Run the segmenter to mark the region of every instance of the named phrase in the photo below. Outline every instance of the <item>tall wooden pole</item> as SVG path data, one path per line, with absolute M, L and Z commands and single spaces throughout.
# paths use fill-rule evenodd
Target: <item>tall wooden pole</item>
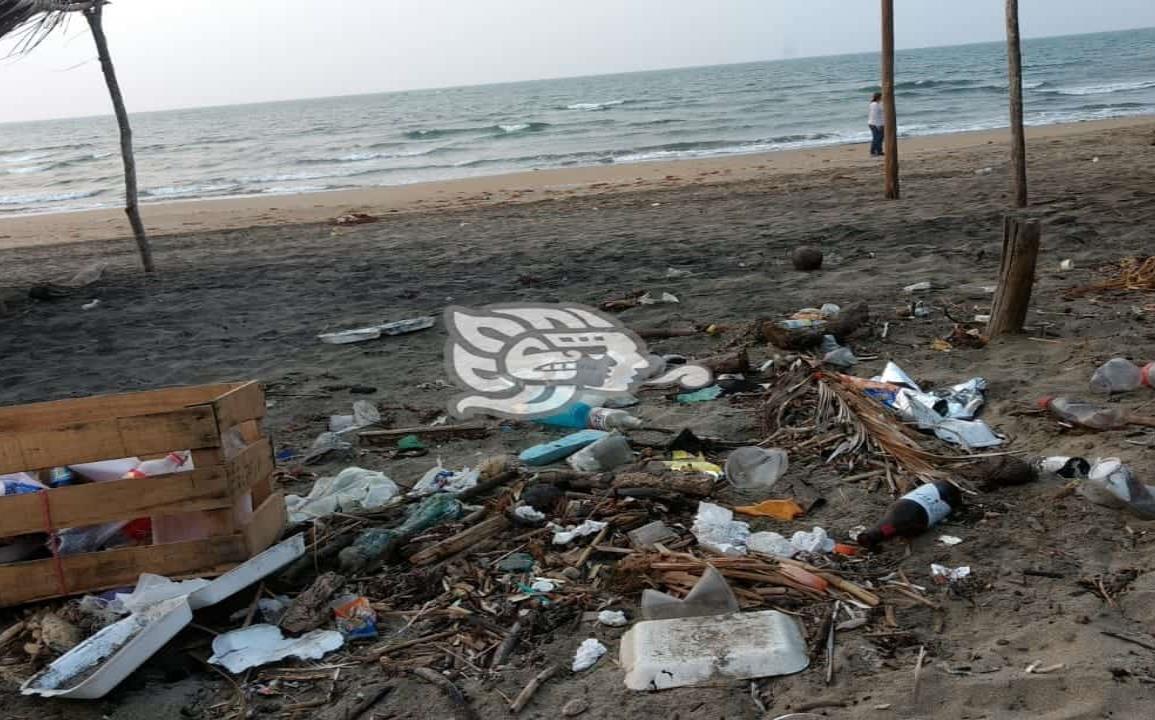
M 150 245 L 139 211 L 136 169 L 133 150 L 132 133 L 126 108 L 116 75 L 102 23 L 103 0 L 97 0 L 84 14 L 91 30 L 94 39 L 119 128 L 121 144 L 121 151 L 125 174 L 126 204 L 125 210 L 137 243 L 143 267 L 146 272 L 154 272 L 155 268 Z
M 894 29 L 894 0 L 882 0 L 881 6 L 882 16 L 882 87 L 885 115 L 885 198 L 890 199 L 900 199 L 900 194 L 897 131 L 897 115 L 895 102 L 894 63 L 895 48 Z
M 1021 47 L 1018 4 L 1018 0 L 1006 0 L 1006 23 L 1007 29 L 1010 123 L 1012 139 L 1012 175 L 1014 206 L 1022 208 L 1028 205 L 1027 165 L 1025 135 L 1023 119 L 1023 88 Z

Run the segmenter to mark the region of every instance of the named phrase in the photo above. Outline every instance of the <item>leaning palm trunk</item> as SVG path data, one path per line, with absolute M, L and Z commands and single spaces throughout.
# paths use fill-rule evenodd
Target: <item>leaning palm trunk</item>
M 155 270 L 150 244 L 139 211 L 137 181 L 131 129 L 128 116 L 111 57 L 102 24 L 103 2 L 97 2 L 83 13 L 89 25 L 94 39 L 119 128 L 125 179 L 126 203 L 125 208 L 139 251 L 145 272 L 151 272 Z

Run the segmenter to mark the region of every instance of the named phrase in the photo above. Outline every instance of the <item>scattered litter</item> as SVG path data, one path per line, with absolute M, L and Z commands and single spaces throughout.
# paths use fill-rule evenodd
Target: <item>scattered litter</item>
M 642 305 L 671 304 L 676 304 L 680 302 L 679 298 L 673 294 L 668 292 L 664 292 L 656 298 L 647 292 L 638 298 L 638 303 Z
M 1005 440 L 993 432 L 983 421 L 974 419 L 985 400 L 986 380 L 975 378 L 939 391 L 926 393 L 895 363 L 889 361 L 883 373 L 871 380 L 891 387 L 867 387 L 864 392 L 894 409 L 906 421 L 915 424 L 920 430 L 929 430 L 944 441 L 967 448 L 983 448 L 1001 445 Z
M 723 388 L 718 385 L 713 385 L 693 392 L 677 394 L 676 398 L 677 402 L 684 404 L 695 404 L 713 401 L 719 398 L 723 393 Z
M 95 309 L 97 307 L 101 304 L 101 299 L 94 299 L 89 302 L 82 305 L 82 310 L 86 311 Z
M 207 662 L 223 667 L 233 674 L 239 674 L 249 669 L 288 658 L 295 658 L 303 660 L 317 660 L 342 647 L 346 641 L 340 632 L 317 629 L 298 638 L 286 638 L 277 626 L 261 624 L 223 634 L 216 637 L 212 644 L 213 654 Z
M 759 532 L 749 536 L 747 540 L 747 548 L 749 552 L 775 557 L 792 558 L 798 554 L 799 549 L 783 536 L 774 532 Z
M 656 520 L 636 529 L 629 531 L 627 535 L 633 548 L 643 550 L 652 548 L 656 544 L 674 540 L 678 538 L 677 534 L 662 521 Z
M 378 339 L 384 336 L 393 336 L 411 333 L 432 328 L 436 322 L 436 317 L 428 316 L 350 330 L 330 333 L 319 334 L 317 338 L 327 344 L 340 345 L 364 342 Z
M 812 553 L 831 553 L 835 547 L 835 541 L 829 537 L 824 529 L 819 527 L 815 527 L 810 531 L 799 531 L 794 533 L 790 540 L 791 545 L 803 552 Z
M 400 494 L 400 488 L 385 474 L 351 466 L 332 478 L 323 478 L 317 481 L 306 497 L 288 495 L 285 500 L 291 523 L 299 523 L 327 516 L 337 512 L 347 513 L 384 507 Z
M 531 585 L 531 589 L 536 592 L 543 593 L 550 593 L 555 591 L 557 586 L 554 581 L 547 579 L 538 579 Z
M 532 507 L 527 505 L 523 505 L 517 507 L 514 511 L 515 516 L 528 524 L 537 524 L 545 521 L 547 515 L 536 510 Z
M 338 226 L 355 225 L 374 223 L 379 221 L 378 217 L 362 212 L 352 212 L 339 216 L 333 220 L 333 224 Z
M 587 520 L 580 525 L 568 527 L 563 530 L 558 526 L 551 526 L 554 530 L 552 542 L 556 545 L 566 545 L 576 539 L 596 534 L 606 527 L 608 523 L 590 520 Z
M 680 618 L 639 622 L 622 638 L 620 660 L 626 672 L 626 687 L 636 691 L 649 691 L 696 685 L 715 679 L 744 680 L 794 674 L 807 668 L 809 664 L 807 646 L 797 621 L 789 615 L 773 610 L 708 617 Z
M 602 625 L 612 627 L 624 627 L 630 623 L 624 612 L 618 611 L 601 611 L 598 615 L 598 622 Z
M 931 564 L 931 571 L 932 579 L 938 584 L 943 585 L 956 583 L 970 577 L 972 569 L 968 566 L 963 566 L 956 568 L 952 568 L 937 564 Z
M 497 563 L 497 568 L 503 572 L 519 573 L 517 572 L 528 572 L 534 567 L 535 563 L 533 556 L 526 553 L 514 553 Z
M 572 672 L 581 672 L 590 668 L 597 663 L 600 658 L 609 650 L 597 640 L 592 638 L 584 641 L 576 651 L 572 666 Z
M 707 502 L 700 502 L 692 528 L 694 534 L 703 548 L 725 555 L 737 556 L 746 554 L 746 543 L 750 533 L 749 523 L 733 520 L 733 512 L 726 508 Z
M 570 456 L 567 460 L 568 464 L 577 471 L 591 473 L 608 471 L 632 461 L 634 456 L 628 439 L 616 432 L 599 439 Z
M 601 430 L 587 429 L 566 436 L 558 440 L 551 442 L 533 446 L 525 450 L 519 455 L 519 459 L 530 467 L 536 467 L 548 465 L 565 459 L 580 450 L 607 436 L 606 432 Z
M 376 405 L 369 401 L 360 400 L 353 403 L 353 415 L 335 415 L 330 417 L 329 426 L 329 431 L 338 434 L 345 434 L 378 424 L 381 420 L 381 415 Z
M 1075 269 L 1075 264 L 1074 260 L 1070 259 L 1065 259 L 1061 261 L 1059 268 L 1060 272 L 1067 272 Z
M 340 435 L 332 432 L 324 432 L 317 437 L 302 459 L 303 464 L 310 465 L 321 461 L 332 453 L 350 453 L 353 448 L 351 443 L 342 439 Z
M 725 475 L 727 480 L 737 488 L 744 490 L 756 490 L 760 492 L 769 492 L 789 468 L 789 460 L 787 452 L 781 449 L 766 449 L 758 447 L 743 447 L 732 451 L 725 462 Z
M 1146 485 L 1138 481 L 1130 467 L 1117 458 L 1100 459 L 1092 465 L 1085 480 L 1079 483 L 1077 487 L 1078 493 L 1092 502 L 1107 507 L 1126 510 L 1137 517 L 1147 520 L 1155 519 L 1155 487 Z
M 734 507 L 735 512 L 744 515 L 773 518 L 778 520 L 787 521 L 793 520 L 804 515 L 806 511 L 792 499 L 775 499 L 761 502 L 756 505 Z
M 702 575 L 683 600 L 662 592 L 650 589 L 643 590 L 641 600 L 641 612 L 643 620 L 655 620 L 679 618 L 713 616 L 739 612 L 740 607 L 737 598 L 724 578 L 714 567 L 707 565 Z
M 955 536 L 943 535 L 938 538 L 940 543 L 946 546 L 954 546 L 962 543 L 964 541 L 962 539 Z
M 476 486 L 479 478 L 479 471 L 467 467 L 460 471 L 452 471 L 441 466 L 440 459 L 438 464 L 426 473 L 411 490 L 410 495 L 416 497 L 438 493 L 444 493 L 459 494 Z
M 377 616 L 367 597 L 348 595 L 337 600 L 332 605 L 336 622 L 337 630 L 346 638 L 351 640 L 366 639 L 372 639 L 378 637 Z
M 926 292 L 933 289 L 932 283 L 928 281 L 924 281 L 904 287 L 903 291 L 908 294 Z

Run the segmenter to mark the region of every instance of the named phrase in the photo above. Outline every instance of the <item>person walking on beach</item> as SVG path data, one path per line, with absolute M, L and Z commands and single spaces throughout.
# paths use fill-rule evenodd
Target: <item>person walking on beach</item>
M 881 93 L 875 93 L 869 106 L 868 124 L 872 135 L 871 147 L 870 152 L 871 156 L 884 156 L 884 131 L 885 121 L 884 117 Z

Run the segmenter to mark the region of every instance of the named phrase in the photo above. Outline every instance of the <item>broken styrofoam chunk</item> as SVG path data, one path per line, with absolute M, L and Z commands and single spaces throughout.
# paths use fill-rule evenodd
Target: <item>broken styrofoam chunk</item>
M 606 647 L 595 639 L 590 638 L 584 641 L 576 651 L 572 666 L 572 672 L 580 672 L 588 669 L 598 662 L 599 659 L 608 651 Z
M 623 627 L 627 625 L 629 621 L 624 612 L 618 611 L 601 611 L 598 615 L 598 622 L 603 625 L 610 627 Z
M 954 546 L 962 543 L 964 541 L 960 538 L 955 536 L 947 535 L 943 535 L 939 537 L 939 542 L 944 545 L 949 546 Z
M 630 690 L 645 691 L 690 686 L 718 679 L 744 680 L 793 674 L 803 670 L 810 664 L 806 644 L 797 620 L 777 610 L 716 616 L 639 622 L 623 636 L 619 660 L 626 672 L 625 684 Z
M 143 572 L 139 577 L 137 585 L 131 593 L 117 593 L 107 607 L 118 614 L 129 614 L 142 611 L 149 607 L 170 599 L 189 595 L 209 585 L 209 581 L 197 578 L 177 582 L 163 576 Z
M 578 538 L 593 535 L 599 532 L 607 526 L 607 523 L 590 520 L 587 520 L 580 525 L 576 526 L 571 526 L 563 530 L 558 526 L 553 526 L 554 531 L 553 544 L 558 545 L 565 545 Z
M 298 638 L 286 638 L 276 626 L 262 624 L 223 634 L 214 639 L 212 646 L 214 654 L 207 662 L 222 666 L 232 673 L 238 674 L 248 669 L 291 657 L 306 660 L 316 660 L 344 645 L 344 637 L 337 631 L 316 630 Z
M 700 502 L 695 520 L 691 530 L 703 548 L 725 555 L 738 556 L 746 554 L 746 543 L 750 533 L 749 523 L 733 520 L 733 512 L 726 508 L 707 502 Z

